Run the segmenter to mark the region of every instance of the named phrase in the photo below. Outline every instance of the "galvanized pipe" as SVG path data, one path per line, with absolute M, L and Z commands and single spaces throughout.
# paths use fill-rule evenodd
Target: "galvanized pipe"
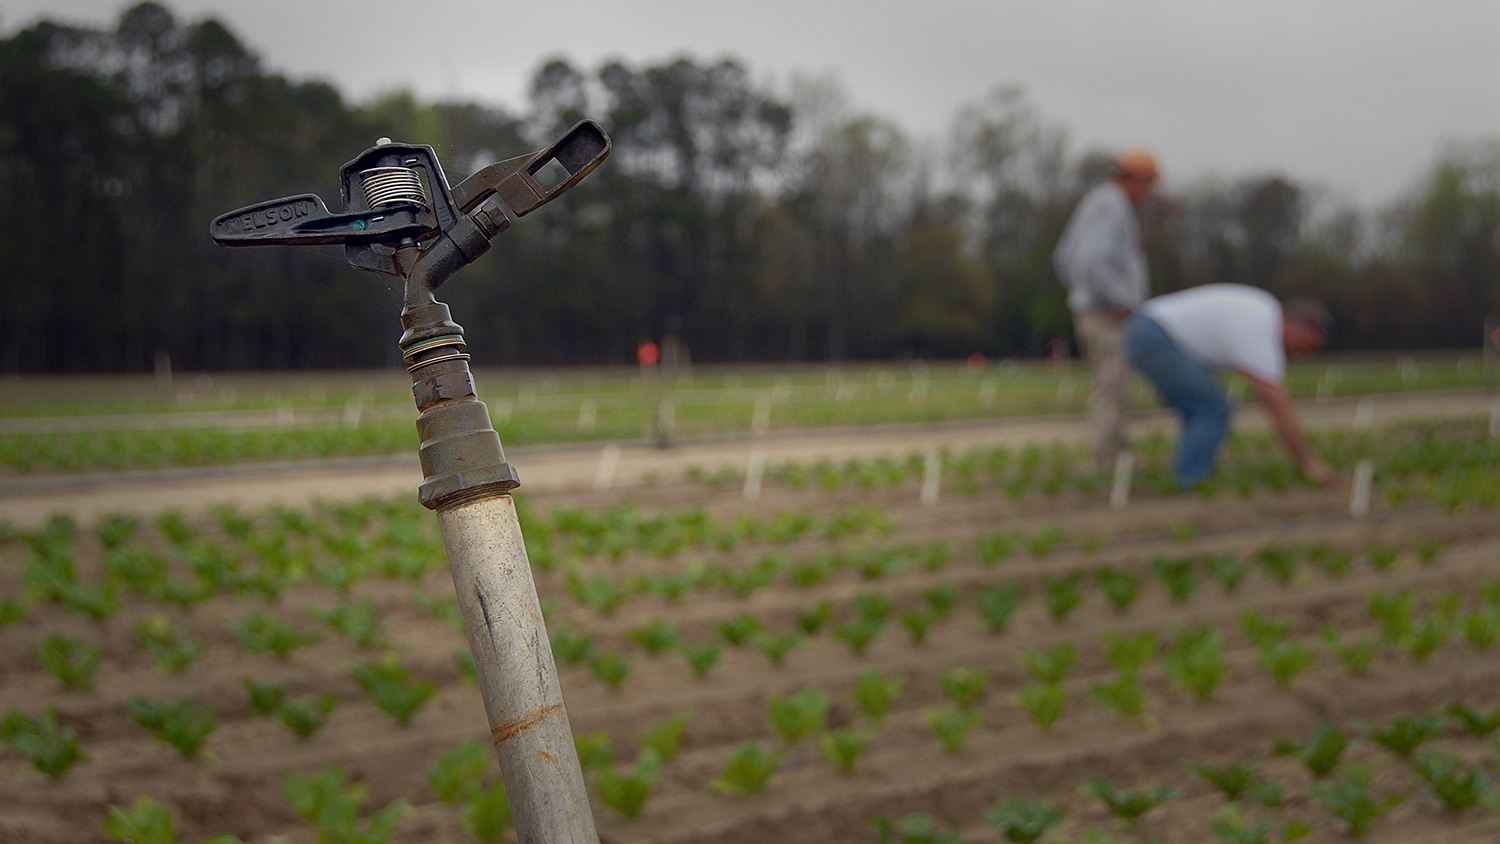
M 497 493 L 439 507 L 438 517 L 492 735 L 512 809 L 517 837 L 522 844 L 597 844 L 598 840 L 579 761 L 513 500 L 509 494 Z

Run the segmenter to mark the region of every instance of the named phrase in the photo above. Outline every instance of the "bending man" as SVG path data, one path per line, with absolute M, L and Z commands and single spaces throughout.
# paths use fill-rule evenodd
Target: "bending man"
M 1135 149 L 1118 157 L 1113 178 L 1093 188 L 1076 206 L 1053 254 L 1053 268 L 1068 292 L 1067 304 L 1073 315 L 1074 329 L 1091 370 L 1092 392 L 1089 405 L 1093 428 L 1093 460 L 1097 468 L 1108 468 L 1126 444 L 1124 431 L 1130 375 L 1120 349 L 1120 331 L 1123 320 L 1149 296 L 1149 277 L 1135 210 L 1159 176 L 1154 158 L 1147 152 Z
M 1307 476 L 1327 486 L 1337 482 L 1337 474 L 1308 446 L 1284 385 L 1286 357 L 1313 352 L 1325 343 L 1333 325 L 1325 307 L 1311 300 L 1292 300 L 1283 305 L 1272 295 L 1257 288 L 1235 284 L 1210 284 L 1151 299 L 1124 323 L 1122 341 L 1130 363 L 1155 386 L 1165 402 L 1178 409 L 1183 423 L 1174 468 L 1177 484 L 1186 490 L 1203 480 L 1213 471 L 1217 450 L 1228 429 L 1231 412 L 1229 401 L 1214 372 L 1231 369 L 1250 379 L 1281 440 Z

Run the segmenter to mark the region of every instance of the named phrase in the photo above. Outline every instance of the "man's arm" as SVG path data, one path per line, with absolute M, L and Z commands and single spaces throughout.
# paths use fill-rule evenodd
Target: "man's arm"
M 1253 385 L 1261 402 L 1265 408 L 1280 439 L 1307 476 L 1326 486 L 1335 485 L 1339 480 L 1337 473 L 1313 451 L 1302 432 L 1289 395 L 1282 384 L 1272 382 L 1251 374 L 1241 372 Z

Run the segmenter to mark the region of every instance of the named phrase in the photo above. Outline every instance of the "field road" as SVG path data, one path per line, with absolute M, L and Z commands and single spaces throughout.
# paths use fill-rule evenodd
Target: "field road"
M 753 452 L 763 452 L 768 463 L 906 455 L 944 446 L 953 451 L 998 446 L 1014 447 L 1034 442 L 1077 442 L 1087 438 L 1087 421 L 1082 416 L 1054 416 L 891 428 L 832 429 L 773 432 L 760 437 L 682 442 L 665 449 L 642 443 L 620 444 L 617 451 L 600 445 L 530 448 L 509 444 L 506 455 L 522 477 L 522 493 L 559 494 L 592 490 L 600 485 L 602 470 L 613 464 L 608 483 L 615 488 L 677 480 L 694 467 L 710 472 L 727 468 L 743 472 Z M 68 512 L 86 523 L 107 512 L 149 512 L 172 508 L 191 513 L 224 502 L 249 508 L 274 503 L 293 505 L 320 498 L 332 500 L 370 495 L 414 494 L 422 479 L 414 448 L 410 456 L 336 459 L 323 461 L 65 475 L 0 475 L 0 517 L 21 528 L 37 524 L 54 512 Z M 1301 402 L 1298 406 L 1300 418 L 1311 429 L 1369 424 L 1376 427 L 1417 418 L 1493 415 L 1500 401 L 1487 392 L 1394 394 L 1372 398 Z M 1174 423 L 1165 412 L 1155 411 L 1138 415 L 1132 427 L 1136 433 L 1167 429 Z M 1244 406 L 1236 419 L 1237 430 L 1265 430 L 1266 418 L 1256 407 Z

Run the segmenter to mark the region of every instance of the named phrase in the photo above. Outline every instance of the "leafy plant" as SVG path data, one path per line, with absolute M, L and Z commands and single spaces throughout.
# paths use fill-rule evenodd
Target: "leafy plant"
M 601 769 L 614 761 L 616 751 L 611 737 L 607 731 L 600 730 L 592 733 L 579 733 L 574 736 L 575 744 L 581 767 L 585 771 Z
M 1459 702 L 1451 703 L 1447 711 L 1468 734 L 1479 737 L 1488 737 L 1500 728 L 1500 708 L 1488 711 L 1475 708 Z
M 1083 602 L 1082 590 L 1085 576 L 1083 572 L 1074 572 L 1066 575 L 1043 576 L 1043 603 L 1052 619 L 1061 622 Z
M 710 641 L 700 643 L 686 642 L 680 645 L 680 649 L 694 677 L 698 679 L 705 679 L 718 663 L 722 655 L 722 648 L 718 643 Z
M 935 819 L 923 813 L 913 813 L 903 816 L 895 822 L 883 817 L 867 816 L 865 820 L 877 830 L 880 844 L 961 844 L 962 838 L 959 832 L 939 830 Z
M 1066 540 L 1066 534 L 1057 524 L 1047 524 L 1036 532 L 1028 536 L 1026 540 L 1028 549 L 1033 556 L 1039 558 L 1047 557 L 1054 550 Z
M 983 696 L 989 679 L 987 672 L 963 667 L 955 667 L 943 671 L 939 677 L 939 687 L 944 696 L 956 706 L 963 709 L 973 708 Z
M 1205 703 L 1211 700 L 1216 689 L 1228 673 L 1228 667 L 1222 654 L 1222 637 L 1214 630 L 1206 626 L 1197 626 L 1177 631 L 1163 658 L 1164 671 L 1172 681 L 1195 696 L 1199 701 Z
M 1349 737 L 1334 724 L 1323 722 L 1315 727 L 1308 740 L 1303 742 L 1290 738 L 1279 739 L 1274 748 L 1274 754 L 1295 757 L 1315 778 L 1324 779 L 1334 771 L 1350 743 Z
M 656 656 L 678 645 L 682 641 L 676 626 L 658 618 L 645 625 L 628 630 L 626 634 L 629 639 L 639 645 L 651 655 Z
M 132 718 L 157 738 L 173 746 L 186 760 L 195 758 L 216 728 L 216 719 L 213 711 L 201 706 L 192 695 L 177 699 L 153 699 L 137 695 L 128 700 L 127 708 Z
M 1266 616 L 1252 610 L 1246 610 L 1240 614 L 1239 619 L 1246 636 L 1257 649 L 1280 643 L 1291 635 L 1294 625 L 1291 619 Z
M 603 574 L 596 574 L 586 580 L 576 572 L 569 572 L 564 581 L 570 593 L 580 603 L 606 616 L 612 615 L 628 598 L 628 594 L 615 579 Z
M 873 722 L 880 723 L 892 710 L 906 682 L 901 677 L 885 677 L 872 667 L 859 671 L 854 692 L 855 701 L 861 712 Z
M 80 748 L 76 732 L 72 727 L 60 727 L 55 709 L 48 708 L 40 718 L 35 718 L 18 709 L 11 709 L 0 724 L 0 737 L 9 742 L 17 751 L 31 760 L 35 768 L 53 781 L 61 779 L 72 765 L 86 758 Z
M 734 647 L 739 647 L 747 643 L 752 635 L 759 632 L 763 632 L 765 628 L 756 616 L 749 614 L 742 614 L 720 622 L 715 627 L 726 643 Z
M 1379 642 L 1374 636 L 1368 636 L 1346 642 L 1341 641 L 1341 632 L 1337 625 L 1329 624 L 1322 628 L 1320 635 L 1350 676 L 1357 677 L 1365 674 L 1379 650 Z
M 828 694 L 819 687 L 809 687 L 790 695 L 772 697 L 768 706 L 767 719 L 773 728 L 789 744 L 794 744 L 806 737 L 824 730 L 831 701 Z
M 999 584 L 988 584 L 980 588 L 977 598 L 977 604 L 984 627 L 990 634 L 1002 634 L 1007 627 L 1010 619 L 1025 599 L 1025 586 L 1021 581 L 1013 579 Z
M 488 786 L 474 791 L 467 800 L 460 816 L 460 822 L 466 831 L 485 844 L 499 844 L 504 841 L 512 822 L 512 813 L 504 783 L 497 780 Z
M 1019 546 L 1023 537 L 1019 530 L 1009 530 L 982 533 L 976 539 L 976 550 L 981 564 L 990 566 L 1013 555 Z
M 751 645 L 770 659 L 773 665 L 781 666 L 786 656 L 805 641 L 805 637 L 799 632 L 795 630 L 790 630 L 779 634 L 774 634 L 768 631 L 761 631 L 753 634 L 750 640 Z
M 1097 798 L 1117 817 L 1128 822 L 1134 822 L 1150 811 L 1175 798 L 1180 793 L 1177 788 L 1165 785 L 1155 785 L 1140 789 L 1118 789 L 1105 778 L 1094 778 L 1085 783 L 1080 790 L 1085 794 Z
M 205 639 L 185 639 L 164 615 L 156 614 L 137 623 L 136 630 L 138 641 L 152 656 L 160 668 L 170 674 L 180 673 L 201 656 L 206 646 Z
M 1191 558 L 1176 559 L 1156 558 L 1151 563 L 1152 570 L 1166 587 L 1172 601 L 1179 604 L 1184 603 L 1197 591 L 1199 584 L 1194 568 L 1195 560 Z
M 1288 585 L 1295 574 L 1298 564 L 1297 556 L 1291 549 L 1276 543 L 1271 543 L 1259 548 L 1255 555 L 1256 560 L 1276 582 L 1282 585 Z
M 394 656 L 388 655 L 372 663 L 356 663 L 352 669 L 353 676 L 375 705 L 402 726 L 406 726 L 414 715 L 436 691 L 436 685 L 431 681 L 416 676 L 408 669 L 401 665 Z
M 644 809 L 663 761 L 661 755 L 653 749 L 645 748 L 639 754 L 628 772 L 621 772 L 608 765 L 599 770 L 595 784 L 602 802 L 607 806 L 628 819 L 638 818 Z
M 617 690 L 629 676 L 633 668 L 632 663 L 629 659 L 614 651 L 606 651 L 595 656 L 589 663 L 590 672 L 612 690 Z
M 359 809 L 368 797 L 368 786 L 363 783 L 349 783 L 346 771 L 339 766 L 328 766 L 311 778 L 298 773 L 289 774 L 284 781 L 284 793 L 295 810 L 319 829 L 318 844 L 382 844 L 389 840 L 407 807 L 405 800 L 395 800 L 370 816 L 362 827 L 359 821 Z
M 136 799 L 128 810 L 113 804 L 103 821 L 103 829 L 111 838 L 123 844 L 178 844 L 176 831 L 177 817 L 175 810 L 148 797 L 143 796 Z M 240 844 L 240 838 L 226 834 L 212 836 L 203 844 Z
M 242 648 L 253 653 L 269 656 L 284 660 L 296 649 L 315 643 L 322 637 L 314 631 L 301 630 L 286 622 L 257 611 L 250 614 L 240 621 L 230 623 L 230 629 L 234 633 Z
M 1425 662 L 1439 648 L 1446 643 L 1450 635 L 1450 627 L 1445 621 L 1433 615 L 1429 615 L 1413 625 L 1409 633 L 1399 641 L 1399 645 L 1419 663 Z
M 695 711 L 687 710 L 676 714 L 670 718 L 651 722 L 636 736 L 637 740 L 641 747 L 651 749 L 657 752 L 663 764 L 671 761 L 679 753 L 685 731 L 695 717 Z
M 1316 658 L 1312 650 L 1303 642 L 1299 640 L 1264 645 L 1259 648 L 1260 657 L 1263 665 L 1271 674 L 1277 685 L 1285 688 L 1290 686 L 1293 681 L 1315 663 Z
M 929 727 L 937 737 L 947 753 L 956 754 L 960 752 L 969 735 L 983 720 L 983 711 L 978 709 L 963 708 L 951 703 L 940 707 L 924 710 L 924 715 Z
M 1071 643 L 1065 642 L 1046 650 L 1036 649 L 1029 651 L 1022 656 L 1023 667 L 1036 679 L 1047 684 L 1056 684 L 1061 682 L 1076 663 L 1076 647 Z
M 1382 799 L 1377 799 L 1370 790 L 1371 768 L 1362 768 L 1350 772 L 1348 776 L 1338 780 L 1314 783 L 1312 789 L 1313 796 L 1331 812 L 1347 824 L 1348 834 L 1354 837 L 1362 836 L 1379 817 L 1405 799 L 1402 795 L 1390 795 Z
M 1275 832 L 1273 819 L 1265 816 L 1252 824 L 1246 817 L 1242 808 L 1232 804 L 1222 808 L 1211 824 L 1210 829 L 1218 840 L 1224 844 L 1282 844 L 1303 839 L 1311 834 L 1312 828 L 1302 821 L 1288 821 L 1279 833 Z
M 99 648 L 82 639 L 67 637 L 57 633 L 50 633 L 36 646 L 35 655 L 40 665 L 68 688 L 81 691 L 92 691 L 94 684 L 94 674 L 102 658 L 102 653 Z
M 834 629 L 834 636 L 848 645 L 856 656 L 863 654 L 870 644 L 885 631 L 885 623 L 863 617 L 858 617 Z
M 481 740 L 470 739 L 440 754 L 435 762 L 429 768 L 429 784 L 434 794 L 444 803 L 457 803 L 480 788 L 480 780 L 489 763 L 490 751 Z
M 1451 754 L 1439 752 L 1428 752 L 1415 759 L 1412 767 L 1418 778 L 1427 785 L 1440 800 L 1449 812 L 1460 813 L 1478 804 L 1489 790 L 1490 781 L 1481 764 L 1467 765 Z
M 1100 588 L 1109 603 L 1116 612 L 1125 613 L 1139 596 L 1140 586 L 1140 576 L 1131 571 L 1105 566 L 1095 573 Z
M 310 738 L 322 728 L 338 705 L 338 697 L 330 692 L 317 696 L 307 696 L 296 698 L 287 698 L 281 702 L 277 709 L 281 722 L 299 738 L 305 740 Z
M 824 731 L 819 737 L 819 745 L 825 758 L 842 773 L 847 775 L 853 773 L 858 760 L 873 737 L 873 732 L 868 729 L 856 729 L 852 727 Z
M 1366 547 L 1366 555 L 1372 568 L 1379 572 L 1384 572 L 1390 569 L 1399 557 L 1400 549 L 1385 545 L 1377 540 Z
M 1219 582 L 1225 594 L 1233 594 L 1237 592 L 1244 579 L 1249 574 L 1249 568 L 1243 559 L 1231 552 L 1210 557 L 1207 562 L 1209 573 Z
M 832 620 L 834 609 L 831 601 L 823 600 L 810 605 L 799 612 L 796 624 L 799 629 L 809 636 L 815 635 Z
M 1485 607 L 1465 614 L 1459 622 L 1459 629 L 1467 642 L 1477 650 L 1486 651 L 1493 647 L 1496 642 L 1500 640 L 1500 609 L 1493 607 Z
M 1124 717 L 1135 720 L 1143 716 L 1145 705 L 1144 697 L 1136 673 L 1120 673 L 1112 683 L 1094 682 L 1089 685 L 1089 698 L 1102 707 L 1114 710 Z
M 249 677 L 244 677 L 242 682 L 246 689 L 251 710 L 257 716 L 266 717 L 276 712 L 285 696 L 285 691 L 287 684 L 286 679 L 275 681 L 258 681 Z
M 1032 722 L 1043 732 L 1049 731 L 1060 717 L 1064 710 L 1067 698 L 1066 693 L 1059 684 L 1045 682 L 1028 684 L 1020 687 L 1014 697 L 1015 704 L 1024 711 Z
M 1362 732 L 1376 744 L 1403 759 L 1409 759 L 1425 743 L 1442 735 L 1446 730 L 1448 723 L 1445 717 L 1437 712 L 1415 717 L 1398 717 L 1382 726 L 1363 725 Z
M 1046 800 L 1024 801 L 1014 797 L 1006 797 L 983 809 L 982 814 L 986 822 L 1008 841 L 1018 844 L 1032 844 L 1040 839 L 1049 829 L 1065 820 L 1068 814 L 1066 810 Z
M 1131 636 L 1124 636 L 1108 630 L 1104 636 L 1106 656 L 1111 664 L 1122 674 L 1134 675 L 1150 664 L 1155 657 L 1159 647 L 1158 637 L 1154 631 L 1146 630 Z
M 903 613 L 900 617 L 900 622 L 907 630 L 914 645 L 921 645 L 925 640 L 930 630 L 942 618 L 932 610 L 925 609 Z
M 550 631 L 549 639 L 554 655 L 558 662 L 567 665 L 575 665 L 585 663 L 592 657 L 596 642 L 594 636 L 583 631 L 564 625 L 557 625 Z
M 729 758 L 719 776 L 710 783 L 710 788 L 721 793 L 733 795 L 750 795 L 762 792 L 779 765 L 784 751 L 771 752 L 757 742 L 749 742 L 736 749 Z
M 315 607 L 311 609 L 312 614 L 324 621 L 338 633 L 364 648 L 372 648 L 376 646 L 385 630 L 385 622 L 376 615 L 373 599 L 366 597 L 356 604 L 343 599 L 333 608 Z

